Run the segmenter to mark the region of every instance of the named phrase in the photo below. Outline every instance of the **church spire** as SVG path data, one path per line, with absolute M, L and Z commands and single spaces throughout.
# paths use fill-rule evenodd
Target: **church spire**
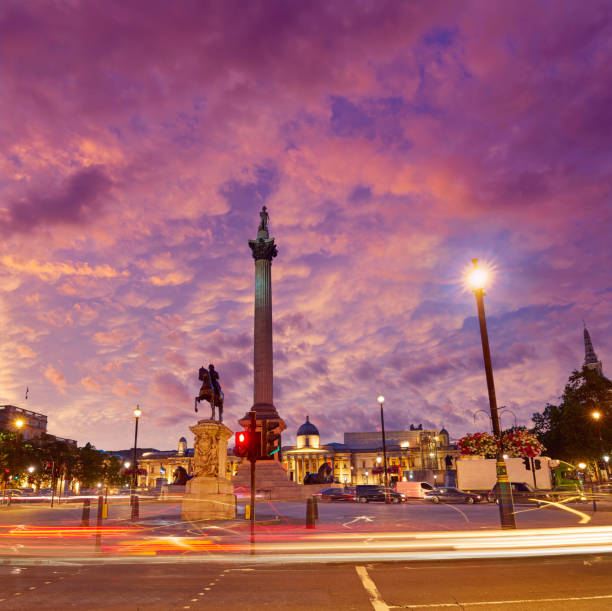
M 584 366 L 590 369 L 594 369 L 601 375 L 603 375 L 602 367 L 602 363 L 598 359 L 593 347 L 591 339 L 585 323 L 583 321 L 584 327 L 584 333 L 585 355 Z

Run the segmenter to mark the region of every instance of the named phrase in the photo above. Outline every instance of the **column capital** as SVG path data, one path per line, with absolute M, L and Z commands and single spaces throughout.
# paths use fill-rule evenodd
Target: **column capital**
M 274 238 L 269 238 L 259 237 L 255 240 L 249 240 L 249 246 L 252 251 L 252 255 L 255 260 L 267 260 L 271 262 L 273 258 L 277 256 L 277 248 L 274 242 Z

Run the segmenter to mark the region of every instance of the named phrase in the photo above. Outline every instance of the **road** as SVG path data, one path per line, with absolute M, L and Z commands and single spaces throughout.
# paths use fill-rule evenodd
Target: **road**
M 36 566 L 23 568 L 0 566 L 0 608 L 23 609 L 216 609 L 243 611 L 323 610 L 345 610 L 384 611 L 388 609 L 537 609 L 541 611 L 565 609 L 594 611 L 612 608 L 611 557 L 582 556 L 540 560 L 530 559 L 477 562 L 341 564 L 266 566 L 244 564 L 240 566 L 187 564 L 138 564 L 50 567 Z
M 109 517 L 98 531 L 93 510 L 90 527 L 80 527 L 81 507 L 14 506 L 0 511 L 0 608 L 19 609 L 259 609 L 359 609 L 381 611 L 398 608 L 430 609 L 467 608 L 490 609 L 612 609 L 612 511 L 591 512 L 587 505 L 571 511 L 558 508 L 517 508 L 518 531 L 500 531 L 498 509 L 493 505 L 469 506 L 321 504 L 316 529 L 305 529 L 303 503 L 259 503 L 255 542 L 251 545 L 248 525 L 242 520 L 197 524 L 181 522 L 178 502 L 143 501 L 139 520 L 132 522 L 126 501 L 111 503 Z

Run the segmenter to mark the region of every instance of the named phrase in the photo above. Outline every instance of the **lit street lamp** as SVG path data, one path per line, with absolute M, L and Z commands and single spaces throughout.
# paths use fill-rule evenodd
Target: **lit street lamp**
M 468 282 L 476 298 L 487 386 L 492 425 L 494 434 L 497 440 L 496 470 L 499 495 L 500 522 L 503 529 L 511 529 L 516 528 L 511 491 L 506 464 L 503 457 L 502 437 L 496 400 L 491 358 L 486 323 L 484 304 L 485 286 L 487 279 L 487 274 L 486 270 L 478 266 L 478 259 L 473 259 L 473 268 L 468 277 Z
M 598 411 L 594 411 L 590 414 L 597 424 L 598 431 L 599 443 L 600 454 L 603 458 L 604 451 L 603 438 L 602 439 L 601 424 L 602 414 Z M 600 481 L 601 483 L 603 480 L 601 472 L 599 468 L 599 459 L 596 463 Z M 607 462 L 604 457 L 606 472 L 608 476 L 608 461 Z
M 19 430 L 21 430 L 22 429 L 24 425 L 24 421 L 21 419 L 17 419 L 15 422 L 15 427 Z
M 135 433 L 133 454 L 132 469 L 132 488 L 135 489 L 137 485 L 137 447 L 138 427 L 139 419 L 142 412 L 138 405 L 134 411 L 135 421 Z
M 381 426 L 382 437 L 383 453 L 384 482 L 385 488 L 385 503 L 389 503 L 388 490 L 389 485 L 388 478 L 387 462 L 386 447 L 385 430 L 384 423 L 384 414 L 383 409 L 385 398 L 381 394 L 377 399 L 380 406 Z

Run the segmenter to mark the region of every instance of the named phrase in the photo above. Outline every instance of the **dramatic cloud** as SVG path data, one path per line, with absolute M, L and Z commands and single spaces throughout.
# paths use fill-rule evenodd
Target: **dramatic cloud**
M 225 423 L 234 428 L 252 403 L 253 260 L 246 241 L 256 235 L 260 206 L 266 204 L 279 253 L 272 266 L 275 346 L 275 401 L 288 426 L 287 443 L 308 414 L 326 441 L 342 441 L 342 432 L 378 428 L 376 395 L 384 391 L 389 428 L 446 425 L 453 437 L 487 424 L 473 416 L 488 405 L 474 298 L 461 277 L 474 256 L 496 267 L 486 302 L 498 400 L 523 423 L 560 394 L 570 372 L 582 363 L 582 319 L 586 321 L 605 372 L 612 366 L 611 148 L 612 136 L 612 17 L 607 0 L 584 3 L 482 2 L 288 2 L 281 0 L 170 3 L 159 0 L 33 3 L 5 0 L 0 17 L 2 69 L 0 249 L 0 280 L 3 290 L 0 401 L 20 404 L 29 385 L 28 408 L 46 413 L 54 433 L 109 448 L 129 447 L 131 411 L 137 402 L 143 407 L 143 445 L 171 449 L 193 421 L 198 367 L 214 362 L 226 392 Z

